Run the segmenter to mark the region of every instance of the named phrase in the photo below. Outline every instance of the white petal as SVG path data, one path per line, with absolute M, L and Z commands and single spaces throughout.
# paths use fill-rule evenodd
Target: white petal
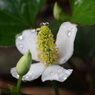
M 12 75 L 14 77 L 18 79 L 19 77 L 19 76 L 16 71 L 16 67 L 12 67 L 14 68 L 11 68 L 10 72 Z
M 60 59 L 58 61 L 59 64 L 62 64 L 66 62 L 72 55 L 73 54 L 74 42 L 77 30 L 76 25 L 74 24 L 69 23 L 71 22 L 67 22 L 63 23 L 60 27 L 59 31 L 57 35 L 56 44 L 58 49 L 58 53 L 60 57 Z
M 32 64 L 29 71 L 26 75 L 23 76 L 23 80 L 30 81 L 36 79 L 41 75 L 42 75 L 43 72 L 46 67 L 45 67 L 43 63 L 34 63 L 36 64 Z
M 22 80 L 25 81 L 31 81 L 38 78 L 43 72 L 46 67 L 42 64 L 44 63 L 34 63 L 36 64 L 32 64 L 29 71 L 26 75 L 23 76 Z M 17 78 L 18 80 L 19 76 L 16 71 L 16 68 L 15 67 L 10 69 L 12 70 L 10 71 L 13 77 Z
M 58 65 L 52 65 L 47 67 L 42 75 L 42 80 L 43 82 L 47 80 L 55 80 L 61 82 L 65 81 L 69 76 L 72 72 L 72 69 L 69 69 L 67 70 L 62 67 Z
M 36 50 L 37 44 L 36 43 L 37 39 L 36 34 L 37 36 L 37 32 L 35 32 L 35 29 L 30 29 L 32 30 L 24 30 L 20 36 L 19 34 L 16 38 L 16 46 L 19 51 L 23 54 L 25 54 L 30 48 L 30 50 L 32 54 L 32 59 L 39 61 L 38 56 L 37 57 L 38 51 Z

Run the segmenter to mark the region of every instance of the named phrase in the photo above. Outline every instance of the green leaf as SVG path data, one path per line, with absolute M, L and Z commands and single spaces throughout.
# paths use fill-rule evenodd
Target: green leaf
M 9 84 L 8 85 L 8 86 L 12 95 L 22 95 L 21 91 L 17 91 L 19 90 L 15 87 Z
M 60 20 L 65 20 L 63 21 L 67 20 L 65 21 L 69 20 L 70 16 L 64 12 L 61 12 L 60 15 Z
M 70 20 L 70 22 L 76 23 L 80 25 L 91 25 L 95 24 L 95 0 L 70 0 L 70 4 L 71 12 L 70 13 L 72 14 L 67 14 L 63 12 L 60 13 L 60 20 L 65 20 L 66 19 Z
M 71 9 L 72 17 L 70 19 L 71 22 L 75 22 L 82 25 L 88 25 L 95 24 L 95 0 L 70 0 Z
M 4 46 L 8 46 L 16 44 L 15 43 L 15 35 L 19 33 L 20 32 L 22 32 L 22 30 L 33 27 L 35 27 L 35 23 L 36 17 L 40 9 L 46 1 L 47 0 L 0 0 L 0 45 Z

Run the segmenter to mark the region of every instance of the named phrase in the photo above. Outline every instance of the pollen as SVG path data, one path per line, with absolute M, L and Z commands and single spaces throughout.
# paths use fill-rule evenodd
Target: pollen
M 50 28 L 48 26 L 44 25 L 40 27 L 42 28 L 38 29 L 40 30 L 37 35 L 37 39 L 38 39 L 36 43 L 36 44 L 39 46 L 35 48 L 39 51 L 38 56 L 39 60 L 41 60 L 41 62 L 45 64 L 45 66 L 53 64 L 57 64 L 57 59 L 58 61 L 59 55 L 57 53 L 58 49 L 56 48 L 56 44 L 54 43 L 53 34 L 51 32 Z

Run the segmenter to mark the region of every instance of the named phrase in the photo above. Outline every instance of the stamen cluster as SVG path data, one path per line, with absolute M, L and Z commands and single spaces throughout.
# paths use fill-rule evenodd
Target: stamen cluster
M 45 66 L 52 64 L 56 64 L 57 62 L 58 57 L 59 59 L 59 55 L 57 53 L 57 48 L 55 48 L 56 46 L 56 44 L 54 44 L 53 33 L 52 35 L 51 31 L 48 26 L 45 25 L 41 26 L 41 28 L 36 29 L 39 30 L 37 37 L 38 41 L 35 43 L 38 44 L 37 50 L 39 51 L 38 56 L 39 60 L 41 60 L 41 63 L 45 63 Z

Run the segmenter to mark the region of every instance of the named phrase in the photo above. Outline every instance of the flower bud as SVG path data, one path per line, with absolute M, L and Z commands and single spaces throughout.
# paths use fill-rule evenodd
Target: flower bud
M 58 20 L 59 20 L 59 15 L 62 10 L 58 5 L 57 2 L 54 4 L 53 14 L 55 19 Z
M 21 57 L 16 66 L 16 70 L 19 75 L 23 76 L 24 75 L 29 71 L 32 60 L 32 56 L 30 52 L 30 50 L 28 50 L 28 51 L 25 55 Z

